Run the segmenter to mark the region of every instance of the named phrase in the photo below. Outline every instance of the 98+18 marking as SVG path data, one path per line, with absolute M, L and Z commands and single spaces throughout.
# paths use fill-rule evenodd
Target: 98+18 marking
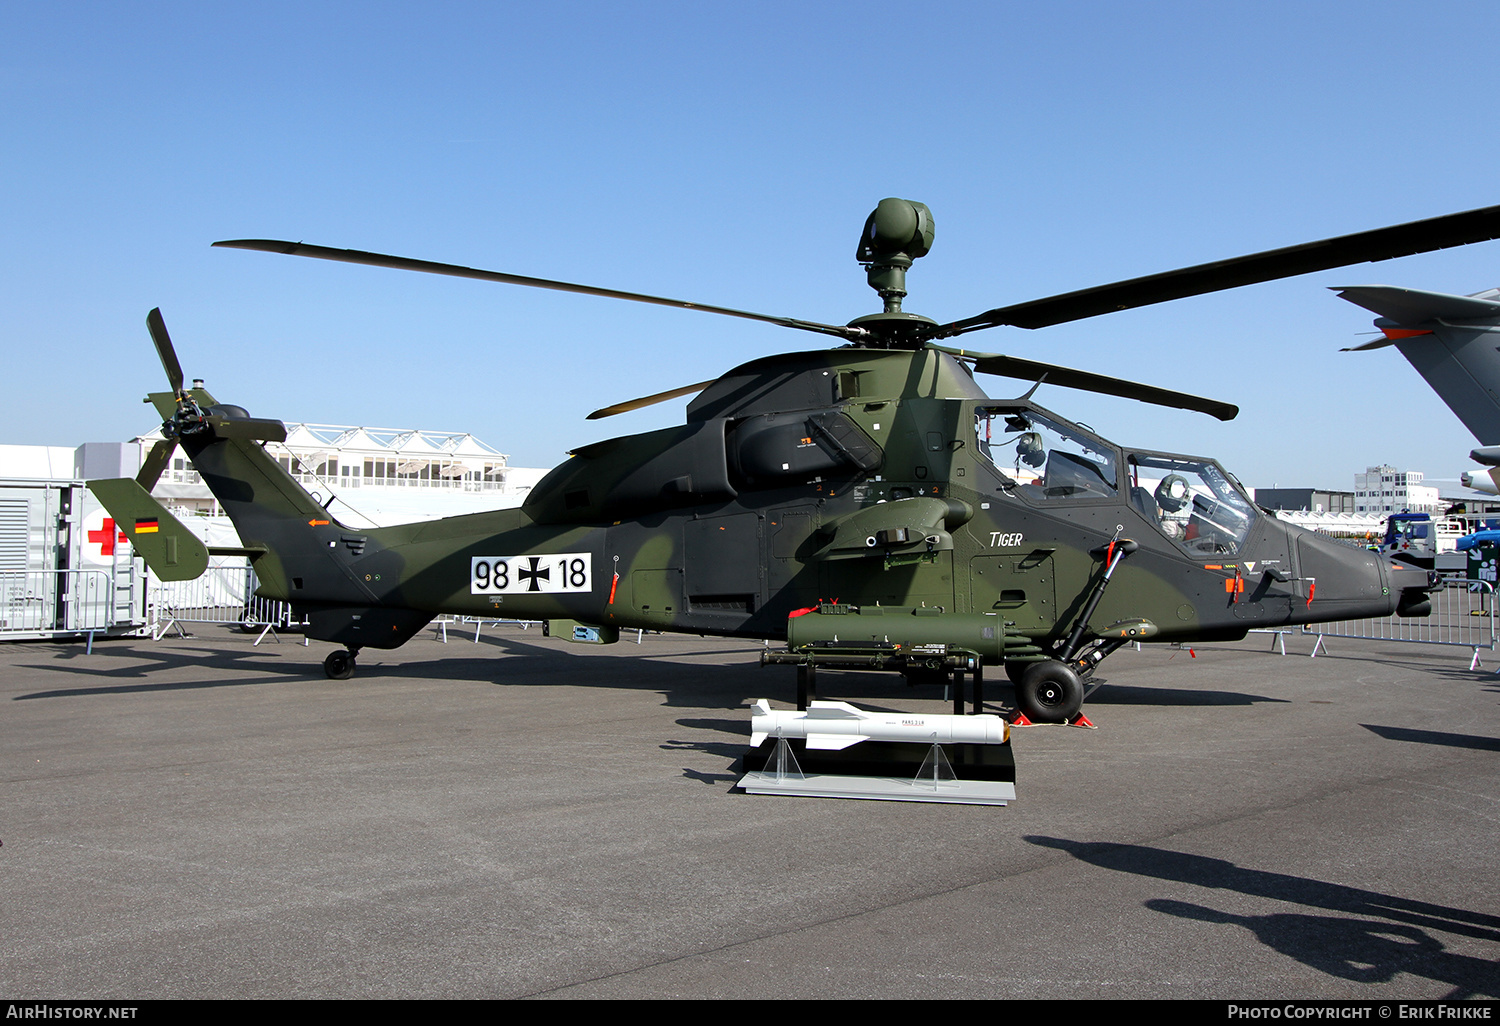
M 591 558 L 589 553 L 565 553 L 528 556 L 476 556 L 471 558 L 471 594 L 562 593 L 591 591 Z

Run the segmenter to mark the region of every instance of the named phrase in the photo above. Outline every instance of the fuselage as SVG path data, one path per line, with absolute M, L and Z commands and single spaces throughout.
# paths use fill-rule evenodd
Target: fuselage
M 255 498 L 224 502 L 247 545 L 264 545 L 272 556 L 257 563 L 264 590 L 314 614 L 314 637 L 389 648 L 437 614 L 576 620 L 597 625 L 784 639 L 789 613 L 825 602 L 996 614 L 1012 633 L 1045 642 L 1069 631 L 1100 573 L 1109 541 L 1136 541 L 1100 600 L 1093 623 L 1148 619 L 1158 640 L 1227 639 L 1254 627 L 1390 614 L 1403 588 L 1421 585 L 1377 556 L 1274 519 L 1256 508 L 1239 485 L 1212 460 L 1122 448 L 1026 400 L 990 400 L 963 364 L 943 352 L 843 349 L 776 356 L 743 365 L 712 384 L 689 407 L 686 425 L 584 446 L 539 483 L 522 508 L 358 532 L 298 509 L 293 517 L 261 516 Z M 235 477 L 235 468 L 214 469 L 216 442 L 193 454 L 209 484 Z

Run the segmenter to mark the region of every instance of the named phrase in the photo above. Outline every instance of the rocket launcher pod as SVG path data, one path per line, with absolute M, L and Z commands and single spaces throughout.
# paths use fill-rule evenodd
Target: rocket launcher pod
M 847 703 L 831 701 L 812 701 L 808 710 L 772 710 L 767 700 L 759 699 L 752 706 L 752 747 L 758 747 L 768 738 L 805 739 L 807 749 L 840 750 L 864 741 L 993 744 L 1005 743 L 1008 739 L 1008 724 L 998 715 L 932 715 L 916 713 L 884 713 L 861 710 Z
M 793 618 L 788 623 L 789 649 L 830 645 L 853 648 L 868 644 L 871 648 L 894 647 L 907 654 L 936 646 L 975 652 L 985 663 L 994 664 L 1004 661 L 1006 640 L 1003 620 L 994 614 L 946 613 L 930 607 L 909 610 L 867 606 L 856 612 L 839 606 L 840 613 L 816 612 Z

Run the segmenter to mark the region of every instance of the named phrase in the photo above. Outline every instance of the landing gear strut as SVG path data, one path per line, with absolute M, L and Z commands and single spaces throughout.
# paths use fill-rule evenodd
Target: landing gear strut
M 352 678 L 355 668 L 355 658 L 359 649 L 351 648 L 343 651 L 334 651 L 325 658 L 323 666 L 328 678 L 338 680 L 346 680 Z
M 1123 559 L 1138 549 L 1136 541 L 1117 537 L 1122 528 L 1117 526 L 1115 539 L 1091 553 L 1104 560 L 1104 567 L 1068 637 L 1052 654 L 1056 657 L 1034 662 L 1008 661 L 1004 669 L 1015 685 L 1017 707 L 1030 721 L 1047 723 L 1072 722 L 1080 714 L 1085 695 L 1085 677 L 1093 683 L 1090 692 L 1103 681 L 1092 679 L 1092 671 L 1104 658 L 1129 640 L 1155 633 L 1155 628 L 1143 620 L 1125 621 L 1112 625 L 1092 641 L 1085 640 L 1090 633 L 1089 622 L 1115 570 Z

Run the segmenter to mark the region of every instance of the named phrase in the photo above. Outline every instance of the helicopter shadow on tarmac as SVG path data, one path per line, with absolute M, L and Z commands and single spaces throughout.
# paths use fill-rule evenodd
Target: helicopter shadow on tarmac
M 400 679 L 471 680 L 505 686 L 532 685 L 634 690 L 660 693 L 668 706 L 740 708 L 761 679 L 761 668 L 747 657 L 748 649 L 711 646 L 658 652 L 623 641 L 611 651 L 514 634 L 481 636 L 477 643 L 489 651 L 473 657 L 442 655 L 437 658 L 382 664 L 380 654 L 372 654 L 364 672 Z M 706 666 L 700 660 L 739 656 L 743 660 Z M 474 644 L 473 639 L 449 645 Z
M 480 636 L 481 655 L 450 655 L 382 664 L 378 657 L 367 662 L 366 674 L 397 679 L 471 681 L 507 686 L 557 687 L 561 673 L 569 685 L 658 692 L 668 706 L 738 710 L 756 696 L 790 702 L 795 700 L 795 678 L 783 668 L 764 668 L 749 658 L 754 649 L 709 647 L 667 651 L 603 652 L 510 634 Z M 54 688 L 15 696 L 13 700 L 82 697 L 91 695 L 254 686 L 273 683 L 323 682 L 314 659 L 282 658 L 275 650 L 224 648 L 207 639 L 172 639 L 172 648 L 125 638 L 98 642 L 98 656 L 113 657 L 101 667 L 74 646 L 59 647 L 50 663 L 17 663 L 21 669 L 56 670 L 101 681 L 98 686 Z M 873 711 L 898 711 L 890 702 L 916 700 L 946 707 L 945 692 L 939 686 L 894 684 L 889 674 L 848 671 L 822 675 L 822 697 L 856 702 Z M 1099 692 L 1100 704 L 1177 706 L 1240 705 L 1285 700 L 1221 690 L 1167 688 L 1119 684 Z M 987 709 L 1003 713 L 1014 707 L 1013 686 L 1002 677 L 985 680 Z M 161 674 L 191 669 L 203 672 L 192 679 L 148 682 Z M 747 732 L 745 722 L 725 719 L 720 730 L 737 735 Z M 715 665 L 707 673 L 701 659 L 739 656 L 742 660 Z M 475 642 L 455 640 L 450 645 L 458 648 Z M 254 671 L 256 677 L 224 676 Z M 497 660 L 496 655 L 520 658 Z
M 1202 689 L 1165 688 L 1123 684 L 1111 684 L 1109 688 L 1100 690 L 1092 700 L 1097 706 L 1195 706 L 1246 706 L 1261 703 L 1286 703 L 1292 700 L 1242 692 Z
M 609 652 L 592 647 L 528 639 L 524 634 L 482 635 L 477 643 L 499 651 L 500 655 L 520 657 L 517 663 L 506 662 L 503 679 L 498 679 L 494 657 L 448 657 L 383 665 L 377 653 L 368 663 L 365 671 L 398 678 L 476 680 L 511 685 L 533 682 L 556 686 L 560 671 L 570 674 L 567 685 L 660 692 L 667 706 L 743 710 L 749 701 L 762 696 L 778 702 L 795 702 L 796 677 L 788 668 L 758 666 L 756 647 L 723 648 L 710 643 L 701 648 L 678 647 L 668 651 L 654 651 L 623 640 Z M 820 676 L 820 697 L 856 702 L 871 711 L 894 712 L 901 710 L 885 704 L 895 699 L 929 701 L 942 708 L 950 702 L 940 686 L 893 683 L 890 674 L 841 671 Z M 995 699 L 1010 696 L 1011 685 L 1003 679 L 986 681 L 989 711 L 1002 704 Z M 721 720 L 729 733 L 748 734 L 748 722 Z M 559 670 L 558 660 L 566 660 L 566 671 Z M 706 666 L 704 659 L 720 660 Z M 449 644 L 474 644 L 472 640 Z
M 1500 997 L 1500 979 L 1491 960 L 1452 953 L 1427 931 L 1432 929 L 1500 944 L 1500 916 L 1402 898 L 1363 889 L 1283 874 L 1245 868 L 1225 860 L 1139 845 L 1087 842 L 1029 835 L 1026 842 L 1063 851 L 1079 860 L 1106 869 L 1330 911 L 1332 916 L 1283 913 L 1242 916 L 1175 899 L 1153 898 L 1143 904 L 1153 912 L 1220 925 L 1239 925 L 1251 931 L 1262 944 L 1328 975 L 1360 983 L 1387 982 L 1403 972 L 1453 986 L 1445 998 Z
M 250 686 L 292 682 L 310 675 L 301 667 L 284 665 L 265 658 L 254 658 L 258 653 L 225 651 L 221 649 L 195 646 L 190 649 L 143 648 L 133 644 L 125 653 L 114 647 L 127 638 L 112 642 L 96 642 L 99 656 L 132 656 L 135 660 L 124 665 L 94 665 L 79 660 L 79 653 L 59 650 L 54 656 L 54 663 L 18 663 L 16 668 L 66 673 L 100 681 L 152 681 L 148 683 L 125 683 L 87 687 L 66 687 L 15 695 L 13 701 L 141 692 L 166 692 L 184 690 Z M 199 679 L 163 681 L 153 679 L 163 672 L 187 669 L 212 671 L 216 674 L 253 671 L 264 675 L 253 677 L 204 677 Z
M 731 769 L 736 765 L 748 746 L 750 729 L 748 720 L 740 721 L 683 718 L 677 721 L 679 725 L 690 729 L 715 730 L 741 736 L 737 742 L 714 742 L 670 740 L 658 746 L 661 750 L 671 752 L 684 752 L 722 758 Z M 681 774 L 688 779 L 715 786 L 737 783 L 741 774 L 737 772 L 710 772 L 683 765 Z
M 1500 738 L 1398 727 L 1363 723 L 1362 727 L 1387 740 L 1423 744 L 1444 747 L 1453 747 L 1485 751 L 1500 752 Z

